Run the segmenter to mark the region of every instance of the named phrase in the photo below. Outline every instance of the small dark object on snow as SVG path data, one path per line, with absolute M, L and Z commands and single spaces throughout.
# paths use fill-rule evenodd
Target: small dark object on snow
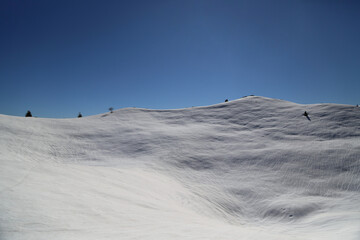
M 109 109 L 110 113 L 113 113 L 113 107 L 110 107 Z
M 310 121 L 311 121 L 310 117 L 309 117 L 307 112 L 305 111 L 303 115 Z
M 225 98 L 225 102 L 228 102 L 230 100 L 226 99 Z
M 32 115 L 30 111 L 27 111 L 26 115 L 24 116 L 27 117 L 32 117 Z
M 79 118 L 83 117 L 82 116 L 81 112 L 79 112 L 78 117 Z

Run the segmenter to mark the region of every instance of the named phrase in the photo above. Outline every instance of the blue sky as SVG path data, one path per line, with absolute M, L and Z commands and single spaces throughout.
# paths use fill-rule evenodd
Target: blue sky
M 300 103 L 318 103 L 327 102 L 360 105 L 360 1 L 319 1 L 235 0 L 168 0 L 164 1 L 66 0 L 57 1 L 39 0 L 1 0 L 0 8 L 0 114 L 22 116 L 30 109 L 35 117 L 76 117 L 79 111 L 85 116 L 106 112 L 108 108 L 140 107 L 155 109 L 171 109 L 219 103 L 227 98 L 231 100 L 250 94 L 282 99 Z

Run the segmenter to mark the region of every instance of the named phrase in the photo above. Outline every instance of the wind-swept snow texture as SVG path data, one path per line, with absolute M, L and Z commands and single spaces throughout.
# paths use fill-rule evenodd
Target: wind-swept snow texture
M 167 239 L 237 239 L 263 239 L 360 240 L 360 107 L 334 104 L 301 105 L 285 101 L 254 96 L 212 106 L 175 110 L 153 110 L 129 108 L 101 115 L 72 119 L 48 119 L 15 117 L 0 115 L 0 240 L 38 240 Z M 309 113 L 308 118 L 302 114 L 305 110 Z

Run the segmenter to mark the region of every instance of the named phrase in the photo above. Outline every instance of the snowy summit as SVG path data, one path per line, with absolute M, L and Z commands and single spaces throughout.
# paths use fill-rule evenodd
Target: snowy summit
M 281 100 L 252 96 L 211 106 L 172 110 L 155 110 L 128 108 L 94 116 L 71 119 L 48 119 L 0 115 L 0 240 L 35 240 L 169 239 L 200 239 L 227 240 L 243 239 L 354 240 L 360 240 L 360 108 L 348 105 L 332 104 L 302 105 Z

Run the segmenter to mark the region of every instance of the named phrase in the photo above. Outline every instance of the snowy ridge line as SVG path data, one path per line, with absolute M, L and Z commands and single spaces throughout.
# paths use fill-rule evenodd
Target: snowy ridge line
M 239 239 L 239 235 L 245 239 L 307 239 L 354 240 L 360 238 L 360 120 L 360 109 L 353 106 L 337 104 L 319 104 L 303 105 L 275 99 L 253 96 L 210 106 L 171 110 L 155 110 L 132 108 L 122 109 L 109 113 L 75 119 L 24 118 L 0 115 L 0 190 L 0 233 L 0 239 L 120 239 L 168 239 Z

